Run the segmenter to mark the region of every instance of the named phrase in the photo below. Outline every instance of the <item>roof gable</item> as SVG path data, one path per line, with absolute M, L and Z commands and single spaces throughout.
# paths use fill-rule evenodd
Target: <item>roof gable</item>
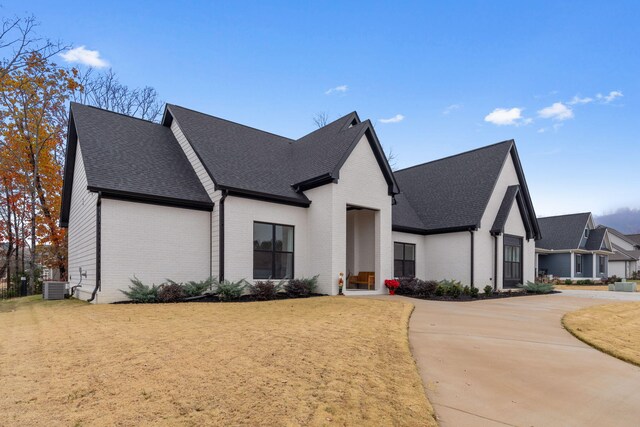
M 105 110 L 76 103 L 71 103 L 62 201 L 61 224 L 66 225 L 68 220 L 75 162 L 76 146 L 80 140 L 83 147 L 81 151 L 89 190 L 131 198 L 137 198 L 170 204 L 182 204 L 193 207 L 210 208 L 212 203 L 185 155 L 170 130 L 163 126 L 154 123 Z
M 396 198 L 397 202 L 393 209 L 393 226 L 399 231 L 406 227 L 410 218 L 414 226 L 419 225 L 405 204 L 409 204 L 422 225 L 423 234 L 478 229 L 482 218 L 507 159 L 511 156 L 520 183 L 518 191 L 511 189 L 511 197 L 521 194 L 521 210 L 529 215 L 532 219 L 528 221 L 532 237 L 539 237 L 539 230 L 517 152 L 513 139 L 456 155 L 397 171 L 395 175 L 404 199 Z M 502 213 L 507 209 L 506 205 Z
M 584 230 L 588 226 L 591 216 L 590 212 L 539 218 L 538 221 L 542 234 L 542 239 L 535 243 L 538 248 L 558 250 L 579 249 L 583 237 Z

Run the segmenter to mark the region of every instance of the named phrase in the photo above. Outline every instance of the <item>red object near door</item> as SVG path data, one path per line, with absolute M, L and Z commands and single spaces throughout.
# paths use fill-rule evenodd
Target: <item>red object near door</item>
M 395 295 L 395 289 L 389 289 L 389 294 L 391 295 Z

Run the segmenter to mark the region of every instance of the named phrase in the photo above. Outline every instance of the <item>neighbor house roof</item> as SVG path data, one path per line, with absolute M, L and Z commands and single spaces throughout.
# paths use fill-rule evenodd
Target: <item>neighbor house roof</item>
M 600 250 L 604 245 L 606 246 L 604 241 L 607 230 L 602 228 L 598 228 L 590 230 L 589 235 L 583 249 L 590 250 Z
M 625 241 L 631 245 L 640 245 L 640 243 L 636 243 L 630 236 L 626 235 L 615 229 L 614 228 L 603 225 L 598 225 L 597 228 L 600 229 L 607 229 L 609 233 L 613 234 L 619 238 Z
M 479 228 L 481 220 L 507 157 L 512 154 L 514 163 L 521 185 L 508 188 L 501 208 L 495 226 L 501 228 L 517 194 L 521 193 L 523 214 L 527 216 L 531 237 L 539 238 L 540 233 L 514 142 L 509 140 L 456 155 L 396 171 L 395 176 L 401 191 L 400 195 L 396 196 L 396 203 L 393 208 L 393 226 L 396 231 L 420 232 L 430 234 L 450 231 L 473 230 Z
M 542 239 L 536 242 L 536 247 L 556 250 L 579 249 L 585 228 L 592 214 L 590 212 L 581 213 L 548 217 L 537 218 L 543 235 Z M 596 230 L 592 230 L 590 234 Z
M 78 139 L 82 142 L 81 151 L 89 190 L 106 194 L 151 199 L 168 203 L 181 204 L 196 208 L 209 209 L 213 205 L 196 174 L 172 133 L 170 129 L 151 122 L 97 108 L 75 103 L 71 103 L 66 161 L 65 165 L 61 224 L 67 225 L 68 219 Z
M 636 246 L 640 247 L 640 234 L 627 234 L 625 236 L 636 244 Z
M 609 261 L 637 261 L 640 257 L 640 250 L 625 250 L 617 245 L 612 243 L 612 248 L 614 252 L 613 254 L 609 256 Z

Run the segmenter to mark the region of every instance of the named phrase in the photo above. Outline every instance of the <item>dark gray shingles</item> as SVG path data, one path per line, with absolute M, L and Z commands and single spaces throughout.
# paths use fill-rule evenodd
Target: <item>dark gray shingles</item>
M 517 194 L 518 194 L 520 187 L 519 185 L 513 185 L 508 187 L 506 191 L 500 207 L 497 214 L 491 230 L 492 233 L 502 233 L 510 212 L 514 203 Z
M 627 234 L 626 237 L 635 243 L 638 248 L 640 248 L 640 234 Z
M 418 230 L 423 230 L 426 228 L 408 201 L 404 193 L 395 195 L 396 204 L 392 206 L 393 226 L 407 229 Z
M 590 212 L 549 217 L 538 218 L 538 221 L 543 238 L 535 243 L 538 248 L 560 250 L 567 249 L 578 249 L 585 227 L 587 224 Z
M 394 172 L 400 190 L 421 221 L 426 232 L 447 229 L 479 226 L 484 212 L 506 158 L 514 142 L 510 140 L 442 159 Z M 393 207 L 393 223 L 395 227 L 398 208 L 399 204 Z
M 626 250 L 612 243 L 612 247 L 614 254 L 609 256 L 609 261 L 632 261 L 640 259 L 640 250 Z
M 161 125 L 73 102 L 71 108 L 89 186 L 105 190 L 112 190 L 149 196 L 203 203 L 211 203 L 209 198 L 184 153 L 170 130 Z
M 604 238 L 607 229 L 601 228 L 598 228 L 590 230 L 589 235 L 585 244 L 585 250 L 598 250 L 602 247 Z

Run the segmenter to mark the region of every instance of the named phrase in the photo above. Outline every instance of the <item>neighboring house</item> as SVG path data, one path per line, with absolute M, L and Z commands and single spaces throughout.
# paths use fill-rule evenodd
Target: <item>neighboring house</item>
M 365 278 L 364 283 L 346 287 L 345 293 L 385 293 L 384 280 L 399 275 L 435 279 L 454 279 L 479 286 L 491 283 L 498 289 L 534 278 L 534 241 L 540 233 L 513 140 L 401 171 L 392 173 L 371 123 L 351 113 L 297 140 L 286 138 L 173 105 L 167 105 L 160 125 L 72 102 L 62 200 L 61 225 L 68 227 L 69 279 L 71 286 L 83 281 L 77 296 L 97 302 L 123 300 L 120 290 L 127 289 L 134 274 L 145 283 L 161 283 L 168 278 L 178 281 L 201 280 L 211 276 L 231 280 L 260 280 L 318 276 L 318 292 L 336 295 L 339 273 Z
M 613 253 L 609 234 L 606 228 L 596 228 L 590 212 L 575 214 L 538 218 L 543 238 L 536 243 L 537 270 L 539 275 L 551 275 L 558 278 L 581 279 L 599 279 L 609 276 L 608 267 L 609 258 Z
M 631 278 L 637 273 L 640 267 L 639 258 L 640 260 L 640 246 L 633 240 L 616 229 L 602 225 L 598 225 L 598 229 L 607 229 L 612 246 L 613 253 L 609 258 L 609 275 L 624 278 Z
M 634 242 L 635 248 L 635 249 L 640 250 L 640 234 L 628 234 L 624 236 L 633 242 Z

